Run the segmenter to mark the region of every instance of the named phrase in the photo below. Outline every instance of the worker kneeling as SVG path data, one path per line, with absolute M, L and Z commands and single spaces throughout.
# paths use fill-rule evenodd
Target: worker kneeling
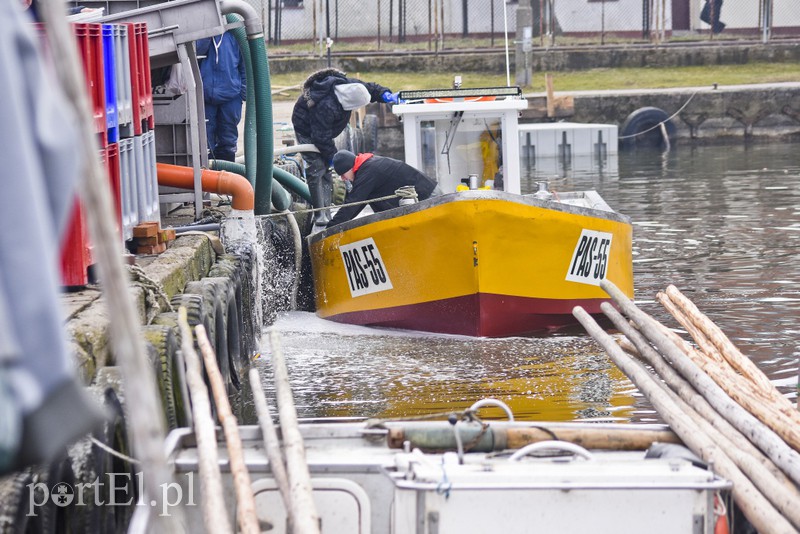
M 357 156 L 350 151 L 340 150 L 333 157 L 334 170 L 347 183 L 351 184 L 344 200 L 344 204 L 326 226 L 330 227 L 350 220 L 357 216 L 363 208 L 365 204 L 347 205 L 350 204 L 394 195 L 396 190 L 404 186 L 413 186 L 420 201 L 443 194 L 437 184 L 418 170 L 404 162 L 392 158 L 377 156 L 371 153 L 362 153 Z M 375 213 L 398 207 L 401 203 L 398 196 L 387 199 L 368 202 Z

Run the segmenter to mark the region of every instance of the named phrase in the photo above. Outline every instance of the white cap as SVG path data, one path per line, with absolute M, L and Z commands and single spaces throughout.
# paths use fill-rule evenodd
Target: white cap
M 360 83 L 350 83 L 346 84 L 341 84 L 334 87 L 335 94 L 343 109 L 349 111 L 357 109 L 366 105 L 371 101 L 371 95 L 365 86 Z

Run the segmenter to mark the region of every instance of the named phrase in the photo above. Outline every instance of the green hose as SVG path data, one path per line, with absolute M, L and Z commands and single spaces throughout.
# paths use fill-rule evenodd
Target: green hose
M 257 135 L 257 148 L 255 196 L 255 215 L 263 215 L 270 213 L 271 196 L 273 177 L 273 127 L 271 93 L 271 86 L 266 47 L 263 33 L 248 36 L 254 75 L 254 89 L 256 93 Z
M 256 132 L 256 113 L 255 84 L 252 60 L 245 30 L 242 26 L 230 31 L 238 43 L 246 67 L 246 98 L 244 132 L 245 136 L 244 143 L 245 162 L 246 172 L 245 176 L 255 190 L 256 178 L 257 145 Z M 226 14 L 226 22 L 231 23 L 239 21 L 240 17 L 234 14 Z
M 310 203 L 311 201 L 311 197 L 308 185 L 301 179 L 279 167 L 273 167 L 273 178 L 282 185 L 295 193 Z
M 275 183 L 271 188 L 271 202 L 277 211 L 283 211 L 287 209 L 291 206 L 291 195 L 282 187 L 280 183 Z M 246 170 L 245 165 L 238 163 L 221 160 L 209 160 L 209 167 L 214 170 L 231 172 L 246 177 Z M 282 169 L 274 168 L 275 172 Z M 307 186 L 305 191 L 308 191 Z

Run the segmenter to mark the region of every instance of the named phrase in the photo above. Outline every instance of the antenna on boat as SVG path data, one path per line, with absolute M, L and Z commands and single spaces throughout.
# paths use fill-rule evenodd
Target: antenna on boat
M 508 0 L 503 0 L 504 20 L 505 49 L 506 70 L 507 78 L 507 86 L 511 87 L 510 78 L 509 46 L 508 33 L 507 8 Z

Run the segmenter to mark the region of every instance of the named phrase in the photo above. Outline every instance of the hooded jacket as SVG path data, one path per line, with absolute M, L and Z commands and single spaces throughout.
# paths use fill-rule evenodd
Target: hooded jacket
M 213 105 L 220 105 L 237 98 L 243 101 L 246 99 L 246 75 L 245 64 L 240 50 L 235 38 L 229 31 L 220 36 L 201 39 L 196 42 L 196 52 L 199 58 L 205 56 L 200 62 L 199 68 L 203 84 L 204 100 Z
M 418 170 L 402 161 L 391 158 L 367 154 L 358 154 L 353 169 L 355 174 L 352 190 L 346 194 L 345 203 L 352 203 L 392 195 L 400 186 L 413 185 L 420 201 L 429 198 L 436 187 L 436 183 Z M 360 213 L 365 205 L 361 204 L 352 206 L 345 206 L 340 209 L 326 226 L 330 227 L 350 220 Z M 395 198 L 369 203 L 375 213 L 399 207 L 399 198 Z
M 356 79 L 347 77 L 344 72 L 334 69 L 326 69 L 313 73 L 304 83 L 302 92 L 293 109 L 292 120 L 293 126 L 296 133 L 311 139 L 320 152 L 323 159 L 326 163 L 330 162 L 337 150 L 333 140 L 344 130 L 351 116 L 351 112 L 344 110 L 336 96 L 334 89 L 337 85 L 349 83 L 362 83 L 369 91 L 372 102 L 379 102 L 382 94 L 390 89 L 371 82 L 362 82 Z

